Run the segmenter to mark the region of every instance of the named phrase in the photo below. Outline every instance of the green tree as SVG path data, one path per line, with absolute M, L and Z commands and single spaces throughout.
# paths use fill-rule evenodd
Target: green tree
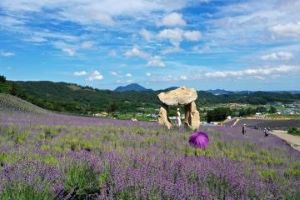
M 6 81 L 6 77 L 2 75 L 0 75 L 0 83 L 5 83 Z
M 114 102 L 110 104 L 109 104 L 107 108 L 107 112 L 109 113 L 113 113 L 114 112 L 118 109 L 118 105 Z
M 209 122 L 216 121 L 220 121 L 224 120 L 231 114 L 231 110 L 229 108 L 219 107 L 220 108 L 216 108 L 207 112 L 207 121 Z
M 273 106 L 271 106 L 269 110 L 269 114 L 270 112 L 272 114 L 277 112 L 277 109 Z
M 16 95 L 17 95 L 18 88 L 16 84 L 14 83 L 12 83 L 11 88 L 10 87 L 9 92 L 10 94 L 15 96 Z

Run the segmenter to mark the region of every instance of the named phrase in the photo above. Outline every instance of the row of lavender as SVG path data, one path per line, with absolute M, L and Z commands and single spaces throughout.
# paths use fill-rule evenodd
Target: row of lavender
M 10 113 L 1 113 L 0 146 L 0 199 L 118 199 L 299 199 L 300 154 L 292 149 L 280 140 L 272 136 L 265 138 L 261 132 L 253 130 L 248 130 L 245 136 L 241 135 L 240 130 L 235 128 L 210 128 L 205 130 L 210 136 L 210 146 L 205 150 L 196 150 L 188 144 L 189 131 L 181 130 L 173 130 L 169 131 L 150 123 L 108 120 L 52 114 L 48 115 L 41 115 Z

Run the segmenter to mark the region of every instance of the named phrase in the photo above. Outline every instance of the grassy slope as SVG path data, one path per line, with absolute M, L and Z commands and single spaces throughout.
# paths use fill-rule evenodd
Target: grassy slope
M 28 112 L 40 114 L 41 113 L 47 113 L 47 111 L 41 108 L 26 101 L 14 96 L 7 94 L 0 93 L 0 111 L 15 111 Z

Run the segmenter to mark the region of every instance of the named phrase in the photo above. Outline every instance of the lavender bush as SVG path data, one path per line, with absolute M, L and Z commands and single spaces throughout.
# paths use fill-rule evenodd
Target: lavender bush
M 209 146 L 204 150 L 192 148 L 188 142 L 191 132 L 182 129 L 169 131 L 153 123 L 135 122 L 52 114 L 34 114 L 11 112 L 0 112 L 0 183 L 1 199 L 24 199 L 24 195 L 30 195 L 40 199 L 158 199 L 276 199 L 299 199 L 300 173 L 300 154 L 279 139 L 272 136 L 264 137 L 262 132 L 255 130 L 247 130 L 245 137 L 240 133 L 240 129 L 223 127 L 215 128 L 202 128 L 209 136 Z M 17 194 L 21 196 L 11 196 Z

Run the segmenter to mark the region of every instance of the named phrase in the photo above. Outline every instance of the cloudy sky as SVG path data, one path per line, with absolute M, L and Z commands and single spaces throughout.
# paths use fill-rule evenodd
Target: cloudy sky
M 45 80 L 71 82 L 83 85 L 89 85 L 101 89 L 106 88 L 113 89 L 117 86 L 132 83 L 138 83 L 148 88 L 157 89 L 183 85 L 201 89 L 258 90 L 300 90 L 300 0 L 159 0 L 37 0 L 0 0 L 0 74 L 4 75 L 11 80 Z

